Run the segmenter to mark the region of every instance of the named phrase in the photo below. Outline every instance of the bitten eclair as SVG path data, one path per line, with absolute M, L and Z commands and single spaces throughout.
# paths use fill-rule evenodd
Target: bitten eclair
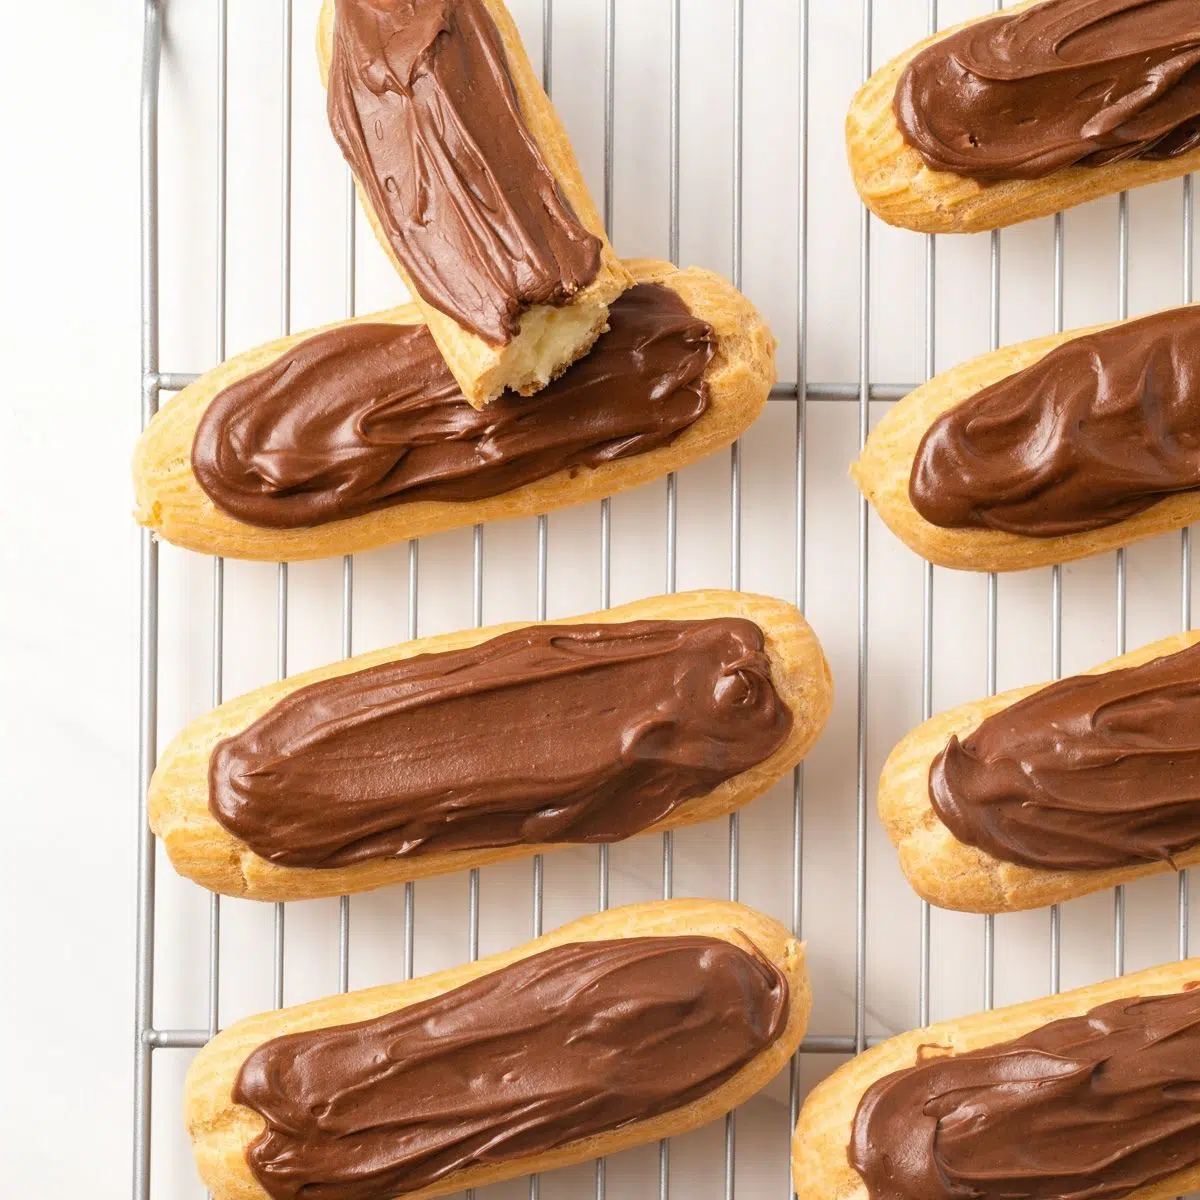
M 774 339 L 750 302 L 726 281 L 707 271 L 643 259 L 629 264 L 635 285 L 610 308 L 610 327 L 587 357 L 534 397 L 509 395 L 478 411 L 466 402 L 413 305 L 291 337 L 246 352 L 207 373 L 162 407 L 138 442 L 133 461 L 138 520 L 168 541 L 201 552 L 241 558 L 294 561 L 355 552 L 476 522 L 538 514 L 612 494 L 665 475 L 732 443 L 758 416 L 775 380 Z
M 941 907 L 976 912 L 1013 911 L 1048 905 L 1147 875 L 1200 863 L 1200 636 L 1199 632 L 1167 638 L 1104 664 L 1087 673 L 1051 684 L 1017 689 L 938 714 L 904 738 L 887 759 L 878 788 L 878 810 L 909 882 L 922 897 Z
M 797 765 L 820 734 L 833 703 L 829 671 L 817 639 L 798 611 L 786 602 L 741 593 L 702 591 L 653 598 L 566 620 L 499 626 L 425 638 L 289 678 L 227 703 L 184 729 L 161 755 L 149 792 L 149 820 L 178 872 L 217 892 L 272 901 L 344 894 L 582 843 L 607 843 L 710 819 L 742 807 Z
M 1193 0 L 1028 0 L 946 30 L 901 54 L 871 76 L 852 103 L 845 125 L 848 155 L 856 187 L 870 209 L 889 224 L 928 233 L 959 233 L 992 229 L 1051 214 L 1107 194 L 1181 176 L 1200 168 L 1200 12 Z
M 250 1018 L 223 1031 L 198 1054 L 187 1075 L 184 1111 L 200 1173 L 217 1200 L 287 1200 L 306 1195 L 331 1200 L 419 1200 L 587 1160 L 690 1130 L 723 1115 L 761 1089 L 785 1066 L 801 1041 L 811 1004 L 803 948 L 779 923 L 738 904 L 681 899 L 635 905 L 588 916 L 514 950 L 407 982 L 338 996 Z
M 628 274 L 609 244 L 561 123 L 530 64 L 515 25 L 502 0 L 325 0 L 318 25 L 318 53 L 332 131 L 357 180 L 360 198 L 377 236 L 417 303 L 450 370 L 468 403 L 481 408 L 507 389 L 533 394 L 586 352 L 606 327 L 608 306 L 631 284 Z
M 957 366 L 918 388 L 885 414 L 851 473 L 884 522 L 910 548 L 940 566 L 981 571 L 1009 571 L 1074 560 L 1200 521 L 1200 306 L 1188 306 L 1121 323 L 1070 332 L 1010 346 Z
M 793 1178 L 799 1200 L 1009 1200 L 1013 1197 L 1108 1197 L 1129 1200 L 1167 1200 L 1200 1187 L 1200 960 L 1191 959 L 1040 1000 L 941 1023 L 892 1038 L 856 1057 L 817 1086 L 803 1105 L 793 1143 Z

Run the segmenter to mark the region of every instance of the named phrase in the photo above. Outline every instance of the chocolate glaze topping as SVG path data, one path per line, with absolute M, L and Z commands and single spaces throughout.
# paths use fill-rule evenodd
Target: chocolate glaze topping
M 855 1118 L 848 1156 L 875 1200 L 1117 1200 L 1200 1162 L 1200 991 L 1191 990 L 1165 996 L 1123 999 L 1097 1007 L 1083 1016 L 1053 1021 L 1020 1038 L 951 1057 L 939 1047 L 926 1047 L 919 1065 L 880 1078 L 863 1094 Z
M 421 655 L 310 685 L 287 696 L 240 733 L 215 747 L 209 766 L 209 804 L 215 819 L 260 856 L 282 865 L 328 869 L 379 858 L 527 844 L 618 841 L 648 828 L 682 804 L 768 758 L 786 740 L 794 718 L 773 687 L 761 629 L 743 618 L 526 627 L 463 650 Z
M 934 809 L 956 838 L 1007 862 L 1047 869 L 1103 868 L 1167 861 L 1200 843 L 1200 646 L 1196 646 L 1137 667 L 1071 678 L 1046 688 L 987 718 L 961 742 L 954 736 L 930 767 L 929 792 Z
M 677 1109 L 712 1093 L 778 1039 L 786 1026 L 789 989 L 784 975 L 760 954 L 712 937 L 650 937 L 570 944 L 536 954 L 439 996 L 373 1020 L 284 1036 L 259 1046 L 241 1066 L 232 1099 L 261 1115 L 267 1126 L 246 1152 L 257 1182 L 276 1200 L 383 1200 L 419 1189 L 467 1167 L 505 1163 Z
M 328 91 L 328 113 L 332 131 L 413 286 L 424 300 L 490 344 L 504 345 L 519 331 L 521 314 L 532 305 L 563 305 L 595 279 L 600 267 L 601 241 L 580 224 L 546 164 L 521 112 L 501 35 L 482 0 L 337 0 Z
M 709 400 L 704 376 L 715 350 L 715 335 L 708 324 L 691 316 L 677 292 L 660 284 L 639 284 L 617 299 L 610 309 L 610 327 L 589 355 L 536 395 L 526 399 L 508 393 L 479 412 L 464 399 L 425 325 L 348 324 L 305 339 L 271 364 L 225 389 L 207 406 L 193 439 L 192 462 L 197 480 L 218 509 L 247 524 L 278 529 L 312 526 L 418 500 L 471 501 L 499 495 L 566 469 L 590 467 L 667 446 L 706 412 Z
M 917 54 L 904 71 L 893 99 L 900 131 L 929 167 L 984 181 L 1040 178 L 1071 165 L 1096 166 L 1133 158 L 1168 159 L 1200 147 L 1200 10 L 1194 0 L 1048 0 L 1025 11 L 981 22 L 942 39 Z
M 1031 537 L 1051 537 L 1102 528 L 1136 515 L 1173 493 L 1200 489 L 1200 306 L 1161 313 L 1066 342 L 1033 365 L 986 388 L 937 418 L 920 442 L 908 485 L 912 504 L 925 520 L 945 528 L 990 528 Z

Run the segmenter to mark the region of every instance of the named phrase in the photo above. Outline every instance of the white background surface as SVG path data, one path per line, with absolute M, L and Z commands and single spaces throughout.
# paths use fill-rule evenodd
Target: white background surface
M 140 6 L 115 0 L 48 7 L 0 0 L 5 22 L 0 353 L 7 387 L 0 478 L 8 529 L 3 546 L 3 799 L 8 856 L 2 880 L 3 986 L 0 990 L 0 1135 L 7 1187 L 14 1195 L 128 1194 L 135 815 L 136 549 L 127 476 L 138 411 L 137 89 L 140 60 Z M 825 644 L 839 689 L 837 712 L 805 775 L 803 918 L 817 993 L 812 1032 L 843 1035 L 853 1030 L 858 507 L 844 470 L 857 445 L 854 404 L 809 404 L 807 610 Z M 214 0 L 172 0 L 162 82 L 162 369 L 200 371 L 214 362 L 216 162 Z M 799 21 L 796 0 L 746 0 L 744 287 L 777 330 L 781 378 L 796 378 Z M 281 330 L 279 3 L 230 0 L 228 347 L 234 353 Z M 861 65 L 859 5 L 812 0 L 809 379 L 857 379 L 859 214 L 842 158 L 841 119 Z M 668 4 L 618 0 L 614 241 L 624 254 L 667 254 Z M 730 270 L 731 0 L 684 2 L 682 261 Z M 317 0 L 296 0 L 292 326 L 299 330 L 345 311 L 346 178 L 326 129 L 310 43 Z M 868 779 L 921 711 L 921 565 L 872 521 Z M 743 585 L 749 590 L 796 595 L 795 405 L 777 401 L 744 442 Z M 164 740 L 212 701 L 212 562 L 163 549 L 161 735 Z M 867 1002 L 872 1033 L 911 1027 L 917 1007 L 919 913 L 871 816 Z M 871 374 L 876 381 L 916 381 L 924 368 L 924 239 L 875 226 Z M 603 0 L 557 0 L 553 90 L 595 194 L 603 189 Z M 207 1024 L 208 898 L 159 864 L 157 1025 L 191 1028 Z M 986 579 L 936 572 L 934 707 L 946 707 L 986 691 Z M 277 568 L 231 563 L 226 570 L 224 694 L 233 695 L 275 677 Z M 989 238 L 940 241 L 936 338 L 939 369 L 989 347 Z M 680 477 L 679 587 L 727 584 L 730 552 L 729 457 L 723 454 Z M 1173 182 L 1133 196 L 1131 312 L 1177 303 L 1181 295 L 1181 185 Z M 1071 214 L 1067 221 L 1067 321 L 1070 326 L 1117 316 L 1116 199 Z M 741 818 L 741 897 L 786 920 L 792 911 L 790 783 L 753 804 Z M 1001 332 L 1005 342 L 1049 331 L 1053 320 L 1052 223 L 1044 220 L 1003 235 Z M 999 686 L 1038 681 L 1050 672 L 1050 571 L 1002 579 L 999 590 Z M 660 482 L 612 503 L 612 601 L 663 590 L 665 488 Z M 229 901 L 222 906 L 221 1023 L 270 1005 L 271 909 Z M 302 670 L 341 653 L 341 562 L 295 566 L 290 573 L 289 669 Z M 592 609 L 600 603 L 599 506 L 553 515 L 549 535 L 549 615 Z M 1065 570 L 1064 666 L 1078 670 L 1114 653 L 1116 606 L 1112 556 Z M 934 1019 L 981 1007 L 984 969 L 982 918 L 934 914 L 931 1000 Z M 408 628 L 408 554 L 402 546 L 355 561 L 354 650 L 401 640 Z M 483 618 L 489 622 L 535 615 L 536 523 L 530 519 L 486 530 Z M 434 633 L 471 623 L 471 536 L 469 530 L 428 539 L 420 547 L 419 632 Z M 1129 646 L 1176 631 L 1181 614 L 1178 534 L 1129 553 Z M 738 1117 L 738 1195 L 786 1194 L 786 1087 L 778 1084 Z M 337 902 L 289 906 L 285 990 L 290 1003 L 337 988 Z M 155 1196 L 199 1196 L 179 1122 L 178 1091 L 190 1054 L 170 1049 L 155 1057 Z M 401 891 L 352 901 L 351 986 L 397 978 L 403 966 Z M 1041 995 L 1049 984 L 1049 918 L 1038 912 L 996 921 L 998 1003 Z M 466 955 L 466 878 L 417 884 L 415 960 L 422 973 Z M 1065 987 L 1112 973 L 1114 901 L 1109 893 L 1068 904 L 1063 919 Z M 1129 969 L 1175 956 L 1176 881 L 1166 875 L 1128 889 Z M 482 873 L 482 952 L 524 940 L 530 925 L 531 868 L 521 861 Z M 676 893 L 725 895 L 728 828 L 720 823 L 676 835 Z M 596 906 L 596 851 L 570 850 L 546 859 L 546 927 Z M 723 1132 L 717 1127 L 679 1139 L 671 1157 L 674 1195 L 721 1195 Z M 654 898 L 661 888 L 659 840 L 641 839 L 612 849 L 612 903 Z M 924 34 L 925 0 L 891 0 L 876 12 L 876 63 Z M 399 293 L 379 251 L 364 233 L 357 253 L 359 311 L 396 303 Z M 609 1195 L 656 1195 L 656 1149 L 611 1161 Z M 546 1178 L 542 1196 L 591 1195 L 589 1166 Z M 540 62 L 540 0 L 520 0 L 512 6 Z M 942 0 L 942 25 L 991 7 L 981 0 Z M 806 1058 L 806 1084 L 838 1060 Z
M 0 543 L 0 673 L 0 808 L 4 815 L 4 862 L 0 888 L 0 1149 L 6 1189 L 16 1195 L 117 1197 L 127 1194 L 131 1086 L 136 674 L 136 534 L 129 524 L 128 458 L 138 422 L 137 97 L 141 6 L 124 0 L 74 1 L 55 6 L 0 0 L 6 51 L 0 89 L 0 358 L 4 382 L 0 444 L 0 506 L 8 527 Z

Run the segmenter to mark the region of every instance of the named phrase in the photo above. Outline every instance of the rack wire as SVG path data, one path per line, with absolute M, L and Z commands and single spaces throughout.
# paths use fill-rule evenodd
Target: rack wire
M 214 894 L 208 912 L 207 1027 L 200 1029 L 159 1028 L 155 1021 L 155 846 L 146 821 L 146 797 L 157 754 L 159 638 L 159 547 L 144 530 L 140 550 L 140 690 L 137 853 L 135 1064 L 132 1195 L 137 1200 L 151 1195 L 151 1096 L 155 1052 L 200 1048 L 220 1027 L 221 902 Z M 858 378 L 823 383 L 808 379 L 811 0 L 799 0 L 798 152 L 795 379 L 774 388 L 771 398 L 795 409 L 795 596 L 802 610 L 807 597 L 809 405 L 821 402 L 855 404 L 860 448 L 872 427 L 872 405 L 901 398 L 917 385 L 873 380 L 871 355 L 872 217 L 862 209 L 859 246 Z M 853 1029 L 808 1035 L 788 1072 L 787 1139 L 802 1099 L 801 1060 L 804 1055 L 849 1055 L 869 1045 L 867 997 L 870 617 L 870 515 L 865 500 L 857 500 L 857 631 Z M 142 339 L 141 413 L 143 424 L 155 414 L 162 394 L 181 390 L 196 376 L 163 369 L 160 360 L 159 165 L 159 87 L 168 0 L 145 0 L 141 103 Z M 225 358 L 227 325 L 229 0 L 216 0 L 217 192 L 213 361 Z M 293 0 L 277 0 L 282 48 L 279 333 L 292 332 Z M 730 262 L 733 282 L 740 287 L 743 276 L 745 0 L 729 0 L 733 38 Z M 669 257 L 679 263 L 681 235 L 681 84 L 682 0 L 669 0 Z M 604 124 L 603 216 L 610 226 L 614 209 L 616 0 L 603 0 Z M 798 935 L 804 925 L 805 809 L 804 768 L 792 779 L 790 923 Z M 923 719 L 933 714 L 936 570 L 927 562 L 922 574 L 920 708 Z M 924 378 L 936 373 L 939 240 L 930 234 L 924 240 Z M 211 701 L 216 706 L 224 693 L 225 568 L 219 557 L 212 562 Z M 742 458 L 740 441 L 729 450 L 730 586 L 739 589 L 742 578 Z M 920 904 L 918 995 L 913 1024 L 929 1022 L 933 934 L 930 905 Z M 1121 195 L 1118 208 L 1116 317 L 1129 314 L 1130 214 L 1128 195 Z M 1182 182 L 1182 301 L 1194 301 L 1194 180 Z M 677 589 L 679 489 L 676 475 L 666 478 L 665 591 Z M 357 215 L 353 181 L 346 172 L 345 313 L 355 314 Z M 276 676 L 288 675 L 289 570 L 280 562 L 275 587 Z M 1063 571 L 1057 565 L 1050 576 L 1050 675 L 1058 679 L 1063 671 Z M 987 689 L 997 687 L 999 579 L 991 575 L 985 592 Z M 1061 213 L 1054 219 L 1053 306 L 1056 331 L 1064 329 L 1066 229 Z M 274 1004 L 283 1005 L 287 909 L 274 905 L 271 954 Z M 600 606 L 609 607 L 612 593 L 612 510 L 606 499 L 600 503 Z M 341 576 L 341 654 L 353 654 L 355 560 L 345 556 Z M 546 619 L 550 530 L 545 515 L 536 520 L 536 618 Z M 1001 233 L 990 239 L 990 345 L 1001 345 Z M 408 542 L 407 634 L 418 636 L 421 543 Z M 411 882 L 403 888 L 403 978 L 413 976 L 417 890 Z M 477 524 L 472 535 L 472 617 L 482 626 L 485 529 Z M 984 917 L 982 1005 L 990 1008 L 996 996 L 995 919 Z M 1115 553 L 1116 652 L 1126 649 L 1127 564 L 1124 550 Z M 482 901 L 480 872 L 468 875 L 467 954 L 478 958 Z M 338 987 L 348 990 L 352 904 L 342 896 L 338 912 Z M 1181 626 L 1191 628 L 1192 543 L 1188 529 L 1180 539 Z M 1062 913 L 1057 905 L 1050 912 L 1049 989 L 1059 991 L 1062 975 Z M 727 819 L 727 895 L 736 900 L 740 882 L 739 817 Z M 548 92 L 553 87 L 554 0 L 541 0 L 543 28 L 542 77 Z M 1124 888 L 1113 892 L 1113 967 L 1124 971 L 1126 929 Z M 736 1174 L 736 1114 L 728 1115 L 724 1135 L 724 1193 L 733 1200 Z M 545 893 L 544 864 L 532 859 L 531 935 L 542 933 Z M 1178 876 L 1178 954 L 1189 954 L 1189 875 Z M 874 0 L 861 0 L 862 77 L 872 71 Z M 661 895 L 670 899 L 675 889 L 674 838 L 661 836 Z M 610 904 L 609 848 L 597 848 L 596 908 Z M 671 1145 L 659 1145 L 657 1189 L 661 1200 L 671 1193 Z M 595 1196 L 606 1195 L 606 1163 L 595 1164 Z M 938 0 L 926 0 L 929 33 L 939 28 Z M 528 1195 L 537 1200 L 541 1182 L 531 1176 Z M 790 1179 L 779 1179 L 779 1191 L 791 1196 Z

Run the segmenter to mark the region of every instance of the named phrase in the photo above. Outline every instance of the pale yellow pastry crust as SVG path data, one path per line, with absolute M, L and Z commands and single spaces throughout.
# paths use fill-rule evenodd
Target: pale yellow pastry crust
M 988 717 L 1051 685 L 1043 684 L 1012 690 L 938 714 L 908 734 L 889 755 L 880 778 L 877 801 L 881 821 L 897 850 L 902 869 L 917 894 L 941 908 L 980 913 L 1019 911 L 1053 904 L 1146 876 L 1173 870 L 1167 863 L 1149 863 L 1112 869 L 1068 871 L 1031 868 L 1007 862 L 957 840 L 939 818 L 929 799 L 928 779 L 931 763 L 954 735 L 964 739 Z M 1165 638 L 1082 673 L 1091 675 L 1136 666 L 1182 651 L 1200 641 L 1200 631 Z M 1200 863 L 1199 846 L 1176 857 L 1180 868 Z
M 1098 167 L 1070 167 L 1038 180 L 1011 180 L 986 185 L 967 177 L 928 168 L 917 151 L 905 141 L 892 109 L 897 84 L 910 61 L 924 48 L 968 26 L 996 17 L 989 13 L 946 30 L 915 45 L 875 72 L 854 98 L 846 120 L 847 153 L 856 188 L 869 209 L 889 224 L 924 233 L 965 233 L 994 229 L 1048 215 L 1106 195 L 1185 175 L 1200 168 L 1200 149 L 1166 161 L 1135 160 Z M 1013 15 L 1039 0 L 1006 6 L 1003 15 Z
M 543 950 L 569 943 L 650 936 L 701 935 L 717 937 L 745 948 L 752 944 L 786 976 L 789 986 L 789 1010 L 782 1036 L 727 1082 L 708 1096 L 653 1119 L 636 1122 L 615 1131 L 578 1140 L 553 1151 L 517 1161 L 458 1172 L 436 1185 L 405 1194 L 405 1200 L 420 1200 L 583 1161 L 681 1133 L 707 1123 L 733 1109 L 764 1087 L 787 1063 L 803 1036 L 812 1002 L 802 946 L 777 922 L 739 904 L 702 900 L 678 900 L 632 905 L 583 918 L 514 950 L 408 982 L 337 996 L 243 1020 L 220 1034 L 199 1053 L 188 1072 L 184 1100 L 187 1125 L 202 1178 L 218 1200 L 263 1200 L 267 1196 L 246 1164 L 245 1151 L 264 1126 L 261 1116 L 231 1100 L 232 1086 L 243 1062 L 261 1043 L 284 1034 L 371 1019 L 443 993 Z
M 884 1076 L 915 1065 L 921 1046 L 949 1047 L 956 1055 L 1019 1037 L 1053 1020 L 1081 1015 L 1098 1006 L 1118 999 L 1174 993 L 1200 980 L 1200 958 L 1158 967 L 1052 997 L 945 1022 L 894 1037 L 856 1057 L 818 1085 L 803 1105 L 793 1141 L 793 1177 L 798 1200 L 868 1200 L 868 1189 L 848 1161 L 847 1149 L 859 1100 L 871 1084 Z M 1200 1184 L 1199 1165 L 1177 1173 L 1155 1185 L 1131 1193 L 1128 1200 L 1165 1200 L 1191 1191 Z
M 565 306 L 534 306 L 524 313 L 520 332 L 507 346 L 494 347 L 422 300 L 396 256 L 363 189 L 358 185 L 359 198 L 377 239 L 422 312 L 447 363 L 468 400 L 478 409 L 495 398 L 507 387 L 526 395 L 537 391 L 585 353 L 607 327 L 607 306 L 632 284 L 626 269 L 609 243 L 601 219 L 582 176 L 569 139 L 528 58 L 515 23 L 502 0 L 483 0 L 501 35 L 522 116 L 547 165 L 581 224 L 602 241 L 601 264 L 596 278 Z M 322 82 L 327 87 L 333 42 L 334 0 L 324 0 L 318 23 L 317 50 Z
M 146 428 L 135 450 L 133 469 L 137 520 L 171 543 L 200 552 L 244 559 L 300 561 L 357 552 L 474 523 L 533 515 L 604 497 L 667 475 L 732 443 L 759 415 L 776 378 L 774 338 L 749 300 L 718 275 L 696 268 L 681 270 L 656 260 L 638 260 L 628 263 L 634 282 L 660 282 L 676 291 L 693 315 L 709 323 L 716 336 L 716 351 L 705 375 L 709 398 L 709 409 L 672 443 L 640 455 L 588 468 L 568 469 L 489 499 L 469 502 L 416 501 L 310 528 L 272 529 L 245 524 L 219 510 L 201 488 L 192 469 L 191 452 L 196 429 L 208 404 L 224 389 L 267 365 L 318 330 L 284 338 L 241 354 L 203 375 L 163 407 Z M 358 318 L 360 322 L 419 323 L 422 317 L 413 305 Z
M 565 848 L 561 845 L 519 846 L 370 861 L 342 868 L 318 869 L 278 866 L 255 854 L 214 819 L 208 807 L 208 766 L 213 746 L 243 729 L 285 696 L 305 685 L 415 655 L 469 647 L 531 623 L 520 622 L 419 639 L 288 678 L 231 701 L 188 725 L 167 747 L 152 778 L 149 796 L 150 829 L 161 839 L 176 871 L 220 893 L 264 900 L 289 900 L 360 892 L 395 883 Z M 728 616 L 746 617 L 762 628 L 774 686 L 793 714 L 794 726 L 785 742 L 769 758 L 679 808 L 645 832 L 654 833 L 715 818 L 738 809 L 767 789 L 803 759 L 823 728 L 833 703 L 830 673 L 816 636 L 795 607 L 780 600 L 737 592 L 697 591 L 646 599 L 603 611 L 557 620 L 553 624 L 630 621 L 644 619 L 694 620 Z
M 851 475 L 886 525 L 914 552 L 938 565 L 962 570 L 1007 572 L 1065 562 L 1101 553 L 1200 521 L 1200 491 L 1180 492 L 1121 522 L 1095 530 L 1047 538 L 1028 537 L 997 530 L 941 528 L 925 520 L 914 507 L 908 494 L 911 471 L 922 439 L 937 418 L 981 390 L 1031 366 L 1064 343 L 1114 326 L 1110 323 L 1044 337 L 1005 347 L 954 367 L 916 389 L 889 410 L 870 435 L 859 460 L 851 468 Z

